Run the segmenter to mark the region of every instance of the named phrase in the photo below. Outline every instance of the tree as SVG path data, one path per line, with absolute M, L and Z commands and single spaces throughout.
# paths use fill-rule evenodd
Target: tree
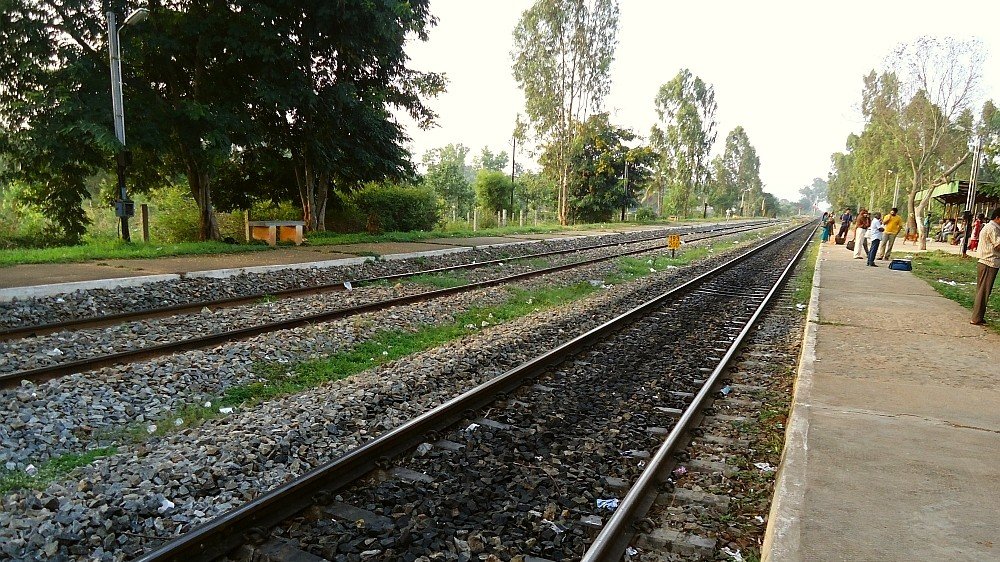
M 653 126 L 651 137 L 652 145 L 662 156 L 661 164 L 671 187 L 671 198 L 674 209 L 687 217 L 696 200 L 708 200 L 707 186 L 709 175 L 710 153 L 716 138 L 716 128 L 715 113 L 717 108 L 712 87 L 686 69 L 682 69 L 672 80 L 661 86 L 654 101 L 659 123 Z
M 423 157 L 423 161 L 427 168 L 423 181 L 425 185 L 431 188 L 444 202 L 447 207 L 454 207 L 456 212 L 463 215 L 471 210 L 475 200 L 471 179 L 475 177 L 475 172 L 467 166 L 465 161 L 470 149 L 461 144 L 449 144 L 444 147 L 428 151 Z
M 761 197 L 763 184 L 760 177 L 760 162 L 755 149 L 742 126 L 737 126 L 727 135 L 723 154 L 712 160 L 712 178 L 709 194 L 709 201 L 714 209 L 734 209 L 740 201 L 747 207 L 752 207 Z M 746 211 L 741 208 L 741 213 Z
M 509 199 L 511 191 L 511 184 L 510 179 L 504 172 L 483 168 L 477 172 L 474 186 L 479 207 L 488 214 L 494 214 L 501 210 L 509 208 Z
M 430 14 L 428 0 L 395 0 L 373 3 L 320 3 L 298 0 L 289 2 L 264 2 L 259 7 L 267 74 L 255 90 L 258 113 L 269 129 L 263 145 L 282 147 L 290 156 L 305 220 L 310 229 L 325 230 L 325 206 L 331 188 L 347 192 L 367 182 L 403 179 L 415 173 L 404 145 L 409 139 L 392 114 L 393 109 L 408 113 L 422 128 L 432 125 L 436 116 L 422 101 L 441 92 L 446 84 L 443 75 L 415 71 L 407 66 L 408 58 L 403 48 L 409 35 L 424 40 L 435 20 Z
M 495 154 L 490 151 L 488 147 L 483 147 L 481 153 L 473 159 L 472 166 L 474 170 L 482 169 L 505 172 L 508 164 L 509 158 L 505 150 Z
M 819 203 L 827 199 L 828 182 L 820 178 L 814 178 L 812 184 L 799 189 L 800 197 L 799 203 L 804 213 L 815 213 L 819 208 Z
M 513 71 L 515 79 L 525 95 L 526 113 L 536 132 L 550 148 L 553 160 L 552 168 L 558 179 L 557 207 L 560 223 L 567 224 L 569 209 L 569 176 L 568 157 L 575 129 L 574 124 L 584 122 L 591 113 L 600 109 L 604 98 L 610 88 L 610 67 L 617 43 L 619 9 L 617 0 L 536 0 L 532 7 L 523 13 L 514 31 Z
M 968 156 L 967 150 L 958 160 L 945 161 L 943 151 L 949 138 L 955 137 L 955 121 L 969 105 L 978 86 L 982 64 L 985 57 L 981 43 L 977 41 L 963 41 L 951 38 L 939 39 L 923 37 L 911 43 L 900 45 L 887 62 L 891 70 L 890 76 L 882 81 L 887 86 L 879 104 L 872 105 L 872 119 L 885 129 L 896 142 L 909 169 L 911 181 L 908 191 L 909 226 L 919 230 L 922 250 L 926 248 L 926 235 L 922 218 L 932 198 L 926 196 L 918 209 L 915 205 L 915 194 L 933 179 L 946 177 L 956 170 Z

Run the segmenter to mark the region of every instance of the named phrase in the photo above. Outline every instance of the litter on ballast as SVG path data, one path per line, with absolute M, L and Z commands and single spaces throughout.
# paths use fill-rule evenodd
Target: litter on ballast
M 235 408 L 231 407 L 224 407 L 219 409 L 219 412 L 223 414 L 232 414 Z
M 609 498 L 607 499 L 597 499 L 596 504 L 598 509 L 606 509 L 610 511 L 614 511 L 618 507 L 619 503 L 619 498 Z
M 682 476 L 688 472 L 687 468 L 683 466 L 678 466 L 673 472 L 674 474 L 678 476 Z
M 184 421 L 182 418 L 176 418 L 174 421 L 174 425 L 176 426 L 180 426 L 183 425 Z
M 799 303 L 795 305 L 798 310 L 803 310 L 807 308 L 807 305 L 800 303 Z
M 33 476 L 37 475 L 38 471 L 38 469 L 32 464 L 28 464 L 25 468 L 25 473 L 29 476 Z
M 629 546 L 628 548 L 627 546 L 625 553 L 629 556 L 635 556 L 638 554 L 638 550 L 636 548 Z
M 467 432 L 473 432 L 477 430 L 480 426 L 480 425 L 476 423 L 472 423 L 464 430 Z
M 46 356 L 47 355 L 51 357 L 56 357 L 63 356 L 64 352 L 58 348 L 55 348 L 51 350 L 46 352 Z
M 352 283 L 349 281 L 345 281 L 343 284 L 346 290 L 351 291 L 353 288 Z
M 207 408 L 211 408 L 212 404 L 212 402 L 211 401 L 207 401 L 204 403 L 204 407 Z
M 162 514 L 175 507 L 175 504 L 169 500 L 163 497 L 160 507 L 156 510 Z
M 731 557 L 734 562 L 744 562 L 744 558 L 739 550 L 733 550 L 728 547 L 724 547 L 720 550 L 726 554 Z
M 657 271 L 657 270 L 651 267 L 652 268 L 649 268 L 650 273 L 656 273 Z
M 430 452 L 433 448 L 432 444 L 425 442 L 417 446 L 416 450 L 417 456 L 423 456 Z
M 148 433 L 151 434 L 155 433 L 157 429 L 157 427 L 155 424 L 151 424 L 146 427 Z
M 762 525 L 766 522 L 765 521 L 763 517 L 759 515 L 758 515 L 754 517 L 755 522 Z
M 774 472 L 777 469 L 769 463 L 765 462 L 754 463 L 754 466 L 763 472 L 768 473 Z
M 727 385 L 720 390 L 721 394 L 725 396 L 729 394 L 732 390 L 731 386 Z
M 559 525 L 554 522 L 547 519 L 543 519 L 543 523 L 547 524 L 556 534 L 560 534 L 565 532 L 565 528 Z

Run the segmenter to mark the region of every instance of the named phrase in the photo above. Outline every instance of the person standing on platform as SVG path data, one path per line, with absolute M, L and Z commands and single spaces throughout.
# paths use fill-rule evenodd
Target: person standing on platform
M 993 288 L 1000 266 L 1000 208 L 995 208 L 990 215 L 990 222 L 985 225 L 980 233 L 978 244 L 977 284 L 973 307 L 971 324 L 983 324 L 988 300 Z
M 898 208 L 893 207 L 890 212 L 886 217 L 884 223 L 884 231 L 878 257 L 879 260 L 887 259 L 891 259 L 891 252 L 896 238 L 902 227 L 903 223 L 902 219 L 898 214 Z
M 861 208 L 856 221 L 854 234 L 854 255 L 855 259 L 863 259 L 865 255 L 867 243 L 866 236 L 867 230 L 870 228 L 871 222 L 867 209 Z
M 975 251 L 978 247 L 978 241 L 981 231 L 985 224 L 985 215 L 980 212 L 973 223 L 972 232 L 969 240 L 968 251 Z
M 841 224 L 840 229 L 837 235 L 840 238 L 846 240 L 850 225 L 854 218 L 851 213 L 850 209 L 845 209 L 844 213 L 840 216 Z
M 875 260 L 883 234 L 884 228 L 881 219 L 881 213 L 875 212 L 870 221 L 870 226 L 867 233 L 871 245 L 867 257 L 867 266 L 876 267 Z

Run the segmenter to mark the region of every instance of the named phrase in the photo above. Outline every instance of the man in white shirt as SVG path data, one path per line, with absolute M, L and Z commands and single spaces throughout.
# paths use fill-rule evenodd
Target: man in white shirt
M 867 235 L 870 241 L 870 246 L 867 259 L 867 265 L 873 267 L 878 266 L 874 263 L 883 234 L 884 228 L 881 219 L 881 214 L 877 212 L 872 215 L 871 225 L 868 230 Z
M 988 299 L 991 293 L 1000 268 L 1000 208 L 996 208 L 990 215 L 990 222 L 985 225 L 980 232 L 978 245 L 979 259 L 977 266 L 977 287 L 972 314 L 971 324 L 983 324 Z

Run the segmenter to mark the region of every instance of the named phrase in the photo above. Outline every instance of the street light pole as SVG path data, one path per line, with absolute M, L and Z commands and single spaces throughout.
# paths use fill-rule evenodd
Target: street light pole
M 628 201 L 628 162 L 626 157 L 624 164 L 624 179 L 623 192 L 622 203 L 621 218 L 621 222 L 625 221 L 627 201 Z
M 130 154 L 126 148 L 120 56 L 119 37 L 120 30 L 129 25 L 145 20 L 149 13 L 147 9 L 140 9 L 131 13 L 126 19 L 121 28 L 117 27 L 116 14 L 112 11 L 107 12 L 111 75 L 113 111 L 113 119 L 116 136 L 121 145 L 117 158 L 117 172 L 118 198 L 115 203 L 116 214 L 120 219 L 121 237 L 126 242 L 130 242 L 130 234 L 128 226 L 128 218 L 134 215 L 134 203 L 128 199 L 126 188 L 125 177 L 127 167 L 130 163 Z
M 970 180 L 965 209 L 963 215 L 965 222 L 965 232 L 962 238 L 961 256 L 967 257 L 968 242 L 972 231 L 972 224 L 973 212 L 977 191 L 978 176 L 980 159 L 980 155 L 982 148 L 982 138 L 980 138 L 975 147 L 973 153 L 973 158 L 970 175 Z

